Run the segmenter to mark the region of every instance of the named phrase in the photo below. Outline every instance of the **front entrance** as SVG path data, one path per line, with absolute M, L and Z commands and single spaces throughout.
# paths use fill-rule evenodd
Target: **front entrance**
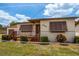
M 36 27 L 36 36 L 38 41 L 40 41 L 40 24 L 37 24 Z
M 39 42 L 40 40 L 40 24 L 36 24 L 35 27 L 35 35 L 33 39 L 32 38 L 32 42 Z

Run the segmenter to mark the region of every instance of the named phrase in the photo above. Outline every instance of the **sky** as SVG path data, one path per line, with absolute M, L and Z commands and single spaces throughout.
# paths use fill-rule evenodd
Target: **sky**
M 77 3 L 0 3 L 0 24 L 5 25 L 9 25 L 9 23 L 13 21 L 20 22 L 24 22 L 28 21 L 28 19 L 44 18 L 54 18 L 57 17 L 55 18 L 60 17 L 70 17 L 75 16 L 73 17 L 78 16 L 79 16 L 79 4 Z

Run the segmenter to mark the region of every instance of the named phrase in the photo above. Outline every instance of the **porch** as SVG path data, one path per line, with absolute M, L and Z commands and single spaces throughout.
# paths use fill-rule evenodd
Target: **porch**
M 7 33 L 8 35 L 12 35 L 18 38 L 17 41 L 19 40 L 20 36 L 26 36 L 28 39 L 28 41 L 37 42 L 41 41 L 40 40 L 40 22 L 27 22 L 29 23 L 21 24 L 17 27 L 15 28 L 9 28 L 7 29 Z

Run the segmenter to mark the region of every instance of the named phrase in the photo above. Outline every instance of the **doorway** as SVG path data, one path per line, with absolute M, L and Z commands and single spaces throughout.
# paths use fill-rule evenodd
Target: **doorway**
M 40 24 L 36 24 L 36 36 L 38 43 L 40 40 Z

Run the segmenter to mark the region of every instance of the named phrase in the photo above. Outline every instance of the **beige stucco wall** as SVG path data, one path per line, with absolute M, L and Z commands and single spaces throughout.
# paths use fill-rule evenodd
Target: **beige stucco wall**
M 61 33 L 55 33 L 49 31 L 49 23 L 52 22 L 62 21 L 66 21 L 67 25 L 67 27 L 68 31 L 64 33 L 62 33 L 62 34 L 66 36 L 67 40 L 67 42 L 73 42 L 74 37 L 75 35 L 75 31 L 74 33 L 75 29 L 75 24 L 74 20 L 66 19 L 62 19 L 58 20 L 50 20 L 44 21 L 40 21 L 40 28 L 41 32 L 40 36 L 48 36 L 49 40 L 52 42 L 56 41 L 56 36 Z

